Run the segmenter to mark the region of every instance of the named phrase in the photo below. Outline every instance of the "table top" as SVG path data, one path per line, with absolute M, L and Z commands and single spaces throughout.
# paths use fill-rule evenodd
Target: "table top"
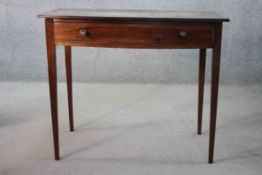
M 181 11 L 159 10 L 131 10 L 109 9 L 56 9 L 56 10 L 44 13 L 38 15 L 39 18 L 63 18 L 78 19 L 82 18 L 89 19 L 114 19 L 137 20 L 161 20 L 182 21 L 187 21 L 220 22 L 228 22 L 230 18 L 226 18 L 214 12 L 194 11 Z

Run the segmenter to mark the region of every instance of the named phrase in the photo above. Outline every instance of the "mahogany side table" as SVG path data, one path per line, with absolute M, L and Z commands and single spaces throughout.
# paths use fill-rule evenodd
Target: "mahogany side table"
M 59 147 L 58 114 L 57 93 L 56 45 L 63 45 L 65 49 L 68 100 L 70 131 L 74 131 L 73 116 L 72 74 L 71 67 L 71 46 L 101 47 L 114 48 L 169 49 L 200 49 L 199 60 L 198 111 L 198 123 L 197 132 L 200 136 L 202 128 L 202 115 L 206 57 L 206 49 L 211 47 L 212 51 L 211 109 L 210 118 L 209 153 L 208 162 L 213 164 L 217 111 L 218 89 L 219 81 L 220 59 L 221 49 L 222 27 L 223 22 L 227 22 L 230 20 L 212 12 L 194 12 L 172 11 L 142 10 L 118 10 L 92 9 L 59 9 L 38 15 L 41 18 L 45 18 L 46 41 L 49 79 L 50 97 L 55 160 L 60 160 Z

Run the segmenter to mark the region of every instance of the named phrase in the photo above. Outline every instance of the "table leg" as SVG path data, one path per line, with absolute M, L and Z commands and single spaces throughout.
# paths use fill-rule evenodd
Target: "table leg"
M 70 131 L 74 131 L 73 113 L 73 104 L 72 87 L 72 71 L 71 54 L 71 46 L 65 46 L 65 55 L 66 69 L 67 85 L 68 100 L 69 116 L 69 121 Z
M 215 31 L 215 45 L 213 49 L 212 64 L 212 70 L 211 89 L 211 102 L 210 121 L 210 129 L 209 148 L 209 159 L 208 161 L 209 163 L 213 163 L 214 152 L 215 134 L 216 128 L 217 108 L 218 93 L 219 79 L 220 64 L 221 44 L 222 24 L 218 24 Z
M 204 92 L 205 74 L 206 56 L 206 49 L 200 49 L 199 67 L 199 80 L 198 97 L 198 123 L 197 134 L 201 135 L 202 131 L 202 122 L 203 100 Z
M 46 27 L 46 39 L 47 49 L 48 69 L 49 78 L 50 98 L 51 110 L 52 122 L 53 134 L 54 148 L 54 152 L 55 160 L 59 160 L 60 159 L 59 152 L 59 142 L 58 123 L 58 114 L 57 95 L 57 80 L 56 61 L 56 50 L 55 45 L 53 41 L 53 20 L 51 19 L 46 19 L 45 23 Z

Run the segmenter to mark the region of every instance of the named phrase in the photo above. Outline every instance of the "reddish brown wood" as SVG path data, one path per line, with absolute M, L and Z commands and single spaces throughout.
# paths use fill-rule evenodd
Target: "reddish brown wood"
M 131 20 L 142 21 L 180 21 L 182 22 L 186 21 L 195 22 L 193 21 L 202 22 L 225 22 L 230 20 L 214 12 L 202 11 L 204 12 L 189 11 L 185 11 L 163 10 L 144 10 L 110 9 L 66 9 L 60 8 L 53 11 L 37 15 L 39 16 L 37 17 L 44 18 L 69 19 L 86 19 L 91 20 L 89 19 L 110 20 L 120 20 L 127 21 Z
M 58 123 L 58 113 L 57 94 L 57 82 L 56 63 L 56 51 L 54 42 L 53 27 L 53 20 L 51 19 L 46 19 L 45 21 L 46 35 L 47 55 L 48 59 L 48 68 L 49 78 L 50 98 L 51 109 L 52 121 L 53 132 L 54 150 L 55 160 L 59 160 L 60 159 L 59 152 L 59 142 Z
M 214 150 L 215 137 L 216 127 L 217 110 L 218 92 L 219 81 L 220 61 L 221 48 L 222 28 L 222 23 L 218 23 L 216 26 L 215 35 L 215 45 L 213 49 L 212 63 L 212 67 L 211 92 L 211 96 L 210 123 L 210 130 L 209 149 L 209 158 L 208 162 L 213 164 Z
M 199 80 L 198 97 L 198 127 L 197 132 L 200 136 L 202 132 L 202 120 L 203 106 L 204 88 L 205 78 L 205 74 L 206 56 L 206 49 L 200 49 L 199 67 Z
M 70 131 L 74 131 L 73 113 L 73 102 L 72 85 L 72 67 L 71 50 L 71 46 L 65 46 L 65 55 L 66 69 L 67 85 L 68 101 L 69 117 L 69 123 Z
M 59 146 L 58 123 L 57 94 L 56 59 L 55 45 L 65 45 L 66 68 L 67 76 L 68 102 L 70 126 L 70 131 L 74 131 L 73 120 L 73 101 L 72 86 L 71 53 L 71 46 L 84 46 L 101 47 L 124 48 L 155 48 L 159 49 L 178 48 L 200 48 L 199 75 L 198 110 L 198 134 L 201 134 L 202 126 L 202 120 L 205 70 L 206 52 L 206 48 L 213 48 L 212 69 L 211 94 L 210 129 L 209 148 L 209 153 L 208 162 L 213 164 L 216 124 L 219 75 L 222 27 L 222 22 L 230 20 L 213 13 L 209 13 L 181 12 L 177 13 L 173 11 L 163 12 L 165 11 L 147 11 L 105 10 L 106 13 L 100 10 L 78 10 L 74 9 L 68 10 L 61 9 L 38 16 L 46 18 L 46 38 L 48 61 L 49 83 L 54 145 L 55 159 L 59 161 Z M 79 33 L 83 29 L 87 30 L 84 32 Z
M 214 39 L 214 23 L 205 23 L 183 22 L 169 22 L 135 21 L 115 21 L 87 20 L 55 20 L 54 26 L 55 36 L 55 43 L 58 45 L 69 45 L 82 46 L 105 47 L 130 48 L 209 48 L 213 47 Z M 86 35 L 82 36 L 80 33 L 81 30 L 86 30 Z M 186 36 L 181 38 L 181 32 L 186 32 Z

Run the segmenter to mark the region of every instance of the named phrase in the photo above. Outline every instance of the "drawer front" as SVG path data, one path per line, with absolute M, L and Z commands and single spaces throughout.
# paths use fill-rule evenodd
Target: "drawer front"
M 214 40 L 214 26 L 210 24 L 204 23 L 159 22 L 127 21 L 75 21 L 59 20 L 54 22 L 54 38 L 56 44 L 67 45 L 77 45 L 101 47 L 109 47 L 132 48 L 209 48 L 213 46 Z

